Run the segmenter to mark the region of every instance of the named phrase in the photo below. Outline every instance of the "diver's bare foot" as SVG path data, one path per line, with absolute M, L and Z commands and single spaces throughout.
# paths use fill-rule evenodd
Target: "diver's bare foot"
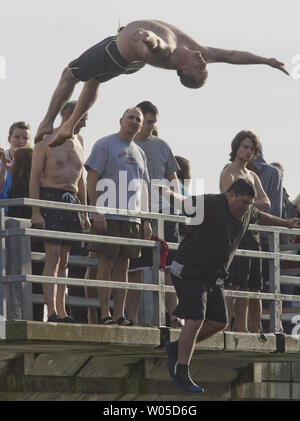
M 52 148 L 63 144 L 68 139 L 73 138 L 74 134 L 73 135 L 73 130 L 68 128 L 63 125 L 57 130 L 57 131 L 51 142 L 49 142 L 48 146 Z
M 45 135 L 49 135 L 53 133 L 54 129 L 52 124 L 47 124 L 41 123 L 39 127 L 36 135 L 34 141 L 35 144 L 43 140 L 43 139 Z

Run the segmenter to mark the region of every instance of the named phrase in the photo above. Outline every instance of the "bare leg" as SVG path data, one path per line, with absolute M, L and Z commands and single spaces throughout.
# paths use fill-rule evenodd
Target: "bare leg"
M 246 298 L 238 298 L 236 299 L 235 310 L 235 331 L 239 332 L 243 332 L 247 333 L 248 332 L 248 328 L 247 324 L 248 320 L 248 312 L 249 300 Z
M 97 324 L 98 322 L 98 315 L 97 308 L 95 307 L 88 307 L 88 323 L 91 324 Z M 85 278 L 86 279 L 96 279 L 97 273 L 97 268 L 95 267 L 88 267 L 86 271 Z M 85 290 L 85 294 L 86 298 L 97 298 L 97 289 L 94 287 L 86 287 Z
M 110 280 L 112 260 L 107 258 L 102 253 L 97 253 L 97 255 L 99 262 L 97 270 L 97 274 L 96 279 L 101 280 Z M 109 304 L 111 293 L 111 288 L 97 288 L 97 292 L 100 304 L 101 310 L 101 318 L 111 317 L 109 306 Z
M 255 333 L 261 333 L 262 331 L 261 316 L 262 318 L 262 303 L 261 299 L 250 299 L 249 302 L 249 313 L 251 321 L 252 332 Z
M 228 314 L 228 324 L 226 330 L 227 331 L 229 331 L 233 330 L 231 328 L 232 319 L 235 314 L 235 308 L 236 298 L 232 297 L 226 297 L 226 302 Z M 234 290 L 233 289 L 232 286 L 230 289 Z
M 58 317 L 63 318 L 68 317 L 68 315 L 66 311 L 65 303 L 66 289 L 66 285 L 59 284 L 57 285 L 56 300 L 56 305 L 57 313 Z M 68 262 L 68 258 L 70 250 L 70 246 L 61 246 L 60 262 L 59 265 L 57 275 L 59 277 L 66 277 L 66 270 Z
M 173 312 L 178 302 L 177 298 L 176 293 L 166 293 L 166 308 L 169 314 L 171 327 L 174 322 L 180 323 L 179 319 L 173 314 Z M 165 272 L 165 281 L 166 285 L 171 286 L 173 286 L 169 269 L 168 268 Z M 177 326 L 175 327 L 179 327 L 181 326 Z
M 134 325 L 137 325 L 138 313 L 139 303 L 142 296 L 142 291 L 140 290 L 127 290 L 126 306 L 128 314 L 128 320 L 132 321 Z M 136 270 L 138 271 L 130 272 L 128 274 L 128 280 L 129 282 L 138 283 L 142 283 L 143 277 L 143 271 L 141 270 Z
M 44 243 L 45 251 L 46 255 L 45 262 L 42 275 L 47 276 L 57 276 L 58 269 L 60 256 L 60 246 L 56 244 L 48 243 Z M 52 315 L 52 314 L 56 314 L 55 295 L 55 285 L 46 283 L 43 286 L 43 291 L 46 303 L 48 313 L 48 317 Z
M 97 99 L 98 93 L 99 82 L 95 79 L 91 79 L 84 84 L 84 87 L 79 98 L 77 102 L 74 110 L 71 116 L 58 130 L 52 140 L 47 146 L 54 147 L 59 146 L 65 142 L 68 138 L 72 138 L 74 134 L 74 128 L 82 116 L 84 115 Z
M 199 331 L 203 323 L 203 320 L 185 320 L 185 324 L 181 331 L 179 339 L 178 356 L 178 364 L 189 365 L 194 349 Z
M 127 282 L 127 275 L 129 263 L 129 259 L 121 257 L 115 257 L 113 265 L 113 280 L 121 282 Z M 120 317 L 124 317 L 124 312 L 126 296 L 127 291 L 124 289 L 115 289 L 115 287 L 112 291 L 114 302 L 114 320 L 117 321 Z
M 43 120 L 39 126 L 34 142 L 37 143 L 42 140 L 44 135 L 53 133 L 53 127 L 54 121 L 59 112 L 63 105 L 67 102 L 71 95 L 78 80 L 74 77 L 69 69 L 65 68 L 62 73 L 61 78 L 57 87 L 53 95 L 46 115 Z
M 226 324 L 224 323 L 214 321 L 210 320 L 205 320 L 201 328 L 196 341 L 198 343 L 216 334 L 217 332 L 222 331 L 226 328 Z

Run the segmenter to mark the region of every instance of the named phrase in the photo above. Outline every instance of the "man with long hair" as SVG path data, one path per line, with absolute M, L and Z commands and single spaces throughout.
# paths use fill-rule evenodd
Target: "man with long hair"
M 241 130 L 234 138 L 231 144 L 230 160 L 231 162 L 222 172 L 220 176 L 220 192 L 225 192 L 234 181 L 241 178 L 249 181 L 255 186 L 257 194 L 254 201 L 254 206 L 260 210 L 267 211 L 270 207 L 270 202 L 265 192 L 257 175 L 246 167 L 248 163 L 258 155 L 260 144 L 258 137 L 252 132 L 248 130 Z M 229 270 L 229 277 L 226 283 L 226 288 L 231 289 L 257 291 L 262 290 L 262 276 L 261 259 L 242 256 L 235 256 Z M 235 315 L 235 330 L 239 332 L 248 332 L 248 310 L 250 307 L 250 315 L 253 332 L 261 332 L 261 315 L 262 311 L 261 304 L 261 300 L 254 299 L 250 299 L 251 307 L 247 298 L 238 298 L 226 297 L 229 316 L 229 322 L 226 330 L 231 330 L 231 320 L 234 313 Z M 259 234 L 249 230 L 246 233 L 240 244 L 241 249 L 260 251 Z

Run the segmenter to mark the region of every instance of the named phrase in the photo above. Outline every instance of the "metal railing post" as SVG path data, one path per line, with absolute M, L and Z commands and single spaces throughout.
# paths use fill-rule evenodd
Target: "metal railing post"
M 269 251 L 275 253 L 273 259 L 269 262 L 269 266 L 270 270 L 269 272 L 270 292 L 275 294 L 280 294 L 280 259 L 275 254 L 280 252 L 279 232 L 273 232 L 269 234 L 268 238 L 269 242 Z M 275 299 L 270 301 L 270 332 L 279 333 L 281 330 L 281 301 L 275 297 Z
M 32 292 L 32 284 L 29 282 L 11 282 L 5 285 L 7 304 L 7 320 L 33 320 Z M 21 235 L 23 236 L 10 236 L 7 238 L 6 257 L 6 267 L 7 275 L 14 275 L 31 274 L 31 238 L 28 236 Z M 6 222 L 7 229 L 25 228 L 26 224 L 30 226 L 30 221 L 18 221 L 14 219 L 8 219 Z
M 154 309 L 154 324 L 160 326 L 166 326 L 165 305 L 165 292 L 164 288 L 165 284 L 165 273 L 159 269 L 160 263 L 160 248 L 159 246 L 153 249 L 153 283 L 159 285 L 160 289 L 158 293 L 156 291 L 154 294 L 153 305 Z M 164 238 L 164 220 L 154 220 L 153 234 L 163 240 Z
M 6 319 L 7 314 L 6 309 L 6 304 L 5 289 L 4 284 L 3 282 L 6 275 L 6 240 L 3 232 L 5 229 L 5 208 L 1 206 L 0 211 L 0 231 L 1 229 L 0 238 L 0 248 L 1 246 L 0 253 L 0 316 L 2 316 Z

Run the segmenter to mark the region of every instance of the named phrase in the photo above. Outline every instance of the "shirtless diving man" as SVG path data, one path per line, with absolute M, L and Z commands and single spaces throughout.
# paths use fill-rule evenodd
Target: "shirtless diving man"
M 223 62 L 233 64 L 266 64 L 288 74 L 283 63 L 274 58 L 266 58 L 242 51 L 227 50 L 202 46 L 179 29 L 167 23 L 155 20 L 141 20 L 132 22 L 119 30 L 117 36 L 110 36 L 86 51 L 78 58 L 72 61 L 63 71 L 61 78 L 52 98 L 46 115 L 40 125 L 35 138 L 35 143 L 40 142 L 45 134 L 52 134 L 54 121 L 62 106 L 70 97 L 76 84 L 80 81 L 85 81 L 84 87 L 72 115 L 57 131 L 49 143 L 50 147 L 58 146 L 73 135 L 75 125 L 93 104 L 97 97 L 97 92 L 100 84 L 122 74 L 129 74 L 138 71 L 146 64 L 166 69 L 176 70 L 182 84 L 190 88 L 199 88 L 204 85 L 208 73 L 206 67 L 208 63 Z

